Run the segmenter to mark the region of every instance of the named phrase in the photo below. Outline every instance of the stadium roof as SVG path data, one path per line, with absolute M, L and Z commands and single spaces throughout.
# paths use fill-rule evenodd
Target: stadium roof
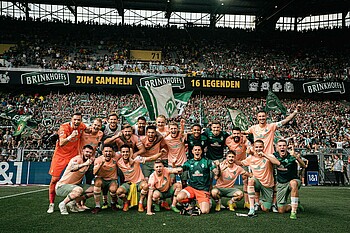
M 28 3 L 35 3 L 55 5 L 81 6 L 90 7 L 113 8 L 117 8 L 120 13 L 123 9 L 146 10 L 177 12 L 213 13 L 218 14 L 236 14 L 251 15 L 267 17 L 278 16 L 303 17 L 311 15 L 318 15 L 334 13 L 347 13 L 350 9 L 350 0 L 21 0 L 15 2 Z

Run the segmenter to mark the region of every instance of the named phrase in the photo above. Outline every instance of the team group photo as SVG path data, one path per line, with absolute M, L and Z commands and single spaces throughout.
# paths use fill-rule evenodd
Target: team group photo
M 347 209 L 350 198 L 350 80 L 350 46 L 350 3 L 341 0 L 331 1 L 231 1 L 225 0 L 197 1 L 160 0 L 144 1 L 47 1 L 0 1 L 0 173 L 0 216 L 3 232 L 156 232 L 192 231 L 197 232 L 259 232 L 264 231 L 345 232 L 350 213 Z

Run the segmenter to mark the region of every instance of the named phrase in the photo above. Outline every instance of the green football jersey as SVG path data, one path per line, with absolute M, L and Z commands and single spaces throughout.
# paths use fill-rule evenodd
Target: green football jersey
M 215 136 L 209 128 L 207 128 L 204 133 L 204 135 L 208 137 L 207 148 L 206 157 L 209 159 L 214 160 L 218 160 L 223 158 L 224 151 L 226 138 L 230 136 L 229 135 L 227 132 L 223 131 L 222 130 L 218 136 Z
M 194 145 L 200 145 L 202 149 L 202 150 L 204 154 L 204 150 L 207 146 L 207 137 L 204 135 L 200 135 L 200 137 L 198 139 L 194 138 L 193 134 L 189 134 L 185 143 L 188 144 L 188 159 L 192 159 L 194 157 L 192 151 Z
M 277 182 L 282 183 L 286 183 L 294 179 L 299 179 L 298 174 L 298 165 L 295 157 L 294 157 L 288 153 L 286 157 L 282 158 L 277 151 L 276 153 L 275 151 L 274 155 L 280 162 L 281 163 L 277 168 Z
M 185 171 L 189 171 L 189 177 L 188 181 L 189 185 L 190 186 L 198 190 L 200 190 L 209 191 L 210 185 L 210 176 L 211 172 L 215 167 L 214 162 L 206 158 L 202 158 L 201 160 L 197 160 L 191 159 L 186 161 L 182 166 L 183 170 Z

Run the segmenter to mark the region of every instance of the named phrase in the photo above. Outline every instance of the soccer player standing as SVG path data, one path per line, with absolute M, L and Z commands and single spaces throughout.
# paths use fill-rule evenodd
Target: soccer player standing
M 253 134 L 254 140 L 254 141 L 259 140 L 263 141 L 264 143 L 264 151 L 262 151 L 266 154 L 272 154 L 274 151 L 274 135 L 277 128 L 282 126 L 286 124 L 294 118 L 300 110 L 302 105 L 298 105 L 295 111 L 284 119 L 284 120 L 277 122 L 267 124 L 267 114 L 264 110 L 260 110 L 257 115 L 258 124 L 252 126 L 246 131 L 241 132 L 244 134 Z
M 56 143 L 55 151 L 53 155 L 49 173 L 51 175 L 51 179 L 49 189 L 49 199 L 50 203 L 48 208 L 47 213 L 53 213 L 54 209 L 54 203 L 56 194 L 55 189 L 56 184 L 59 180 L 62 172 L 72 158 L 79 154 L 79 149 L 80 139 L 83 132 L 86 128 L 86 125 L 82 121 L 82 113 L 74 113 L 72 116 L 71 121 L 60 125 L 59 132 L 58 130 L 59 139 Z
M 267 212 L 271 208 L 272 202 L 274 181 L 273 176 L 273 169 L 272 164 L 280 165 L 280 163 L 272 154 L 268 154 L 264 153 L 264 144 L 262 140 L 258 140 L 254 142 L 254 154 L 241 161 L 236 161 L 237 165 L 250 166 L 253 175 L 254 176 L 248 179 L 248 188 L 247 186 L 250 208 L 248 216 L 252 217 L 256 215 L 254 207 L 255 197 L 255 192 L 260 192 L 261 194 L 260 198 L 262 202 L 261 205 L 261 209 Z
M 146 149 L 146 152 L 141 156 L 146 157 L 150 157 L 156 154 L 161 152 L 161 149 L 166 147 L 164 140 L 164 139 L 161 135 L 157 133 L 156 128 L 157 127 L 153 125 L 149 125 L 146 129 L 146 135 L 147 136 L 142 139 L 141 140 Z M 148 178 L 154 170 L 154 162 L 152 161 L 148 161 L 150 162 L 145 162 L 142 167 L 142 171 L 144 175 L 146 180 L 148 180 Z M 166 164 L 167 162 L 167 156 L 166 154 L 161 156 L 161 159 L 164 160 L 166 159 Z
M 220 162 L 223 158 L 224 153 L 224 149 L 226 145 L 225 142 L 229 135 L 226 131 L 222 131 L 221 127 L 221 123 L 218 121 L 213 121 L 210 127 L 210 129 L 208 128 L 205 130 L 204 135 L 208 138 L 207 147 L 206 158 L 207 158 L 214 161 L 216 160 L 220 160 Z
M 245 159 L 246 157 L 246 153 L 247 149 L 249 146 L 249 142 L 246 137 L 242 135 L 241 130 L 239 127 L 234 127 L 232 130 L 232 134 L 226 140 L 226 144 L 229 150 L 233 151 L 235 154 L 235 160 L 241 161 Z M 244 206 L 245 208 L 249 208 L 249 201 L 247 193 L 247 188 L 248 180 L 247 176 L 243 176 L 243 182 L 244 202 L 245 200 Z M 248 171 L 248 167 L 242 167 L 247 171 Z

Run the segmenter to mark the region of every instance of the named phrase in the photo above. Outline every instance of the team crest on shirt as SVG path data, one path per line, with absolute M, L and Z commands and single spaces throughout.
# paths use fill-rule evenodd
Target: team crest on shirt
M 227 176 L 223 179 L 231 181 L 235 179 L 232 177 L 230 176 L 232 175 L 229 175 Z
M 195 177 L 200 177 L 204 175 L 201 173 L 197 170 L 196 170 L 193 175 Z
M 166 177 L 163 177 L 163 181 L 161 185 L 160 189 L 164 188 L 167 183 L 167 181 L 168 181 Z

